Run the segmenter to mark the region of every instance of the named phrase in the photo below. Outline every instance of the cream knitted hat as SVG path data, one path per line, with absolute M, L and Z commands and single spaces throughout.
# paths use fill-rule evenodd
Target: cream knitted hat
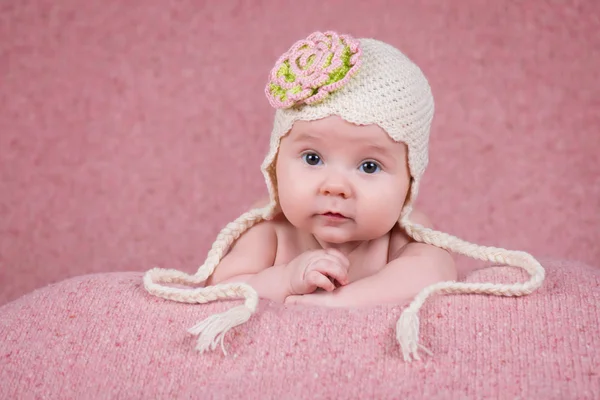
M 527 282 L 511 284 L 443 282 L 424 288 L 403 312 L 397 324 L 397 338 L 406 361 L 419 358 L 418 349 L 425 349 L 418 344 L 419 332 L 418 311 L 428 297 L 436 293 L 475 293 L 505 296 L 519 296 L 530 294 L 542 284 L 545 274 L 543 267 L 528 253 L 475 245 L 452 236 L 411 222 L 410 216 L 422 176 L 428 163 L 429 133 L 434 111 L 434 103 L 429 83 L 419 68 L 397 49 L 385 43 L 372 39 L 355 39 L 347 35 L 339 35 L 334 32 L 315 32 L 306 39 L 299 41 L 287 52 L 280 57 L 272 71 L 265 91 L 270 103 L 276 110 L 269 151 L 262 165 L 262 170 L 270 195 L 270 203 L 263 208 L 251 210 L 230 223 L 219 233 L 204 263 L 193 276 L 176 270 L 152 269 L 144 275 L 144 286 L 151 294 L 175 301 L 191 303 L 205 303 L 221 299 L 245 298 L 245 303 L 220 314 L 211 316 L 188 331 L 199 336 L 196 349 L 203 351 L 214 348 L 220 343 L 224 353 L 223 338 L 228 330 L 247 321 L 257 309 L 259 299 L 256 291 L 247 283 L 230 283 L 198 288 L 178 288 L 162 285 L 166 283 L 199 285 L 210 276 L 236 239 L 256 223 L 273 218 L 280 210 L 275 172 L 275 161 L 281 138 L 289 132 L 296 120 L 311 121 L 335 115 L 349 122 L 360 125 L 378 124 L 393 140 L 407 144 L 409 168 L 412 180 L 409 196 L 401 212 L 399 224 L 415 241 L 422 242 L 474 258 L 523 268 L 531 275 Z

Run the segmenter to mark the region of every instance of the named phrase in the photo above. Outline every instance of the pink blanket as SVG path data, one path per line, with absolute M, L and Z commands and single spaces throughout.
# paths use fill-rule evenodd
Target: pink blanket
M 403 362 L 394 335 L 394 326 L 403 306 L 384 306 L 367 309 L 344 310 L 301 307 L 262 302 L 258 313 L 246 324 L 229 333 L 226 339 L 227 357 L 219 351 L 201 354 L 194 350 L 195 338 L 185 331 L 207 315 L 227 309 L 231 304 L 188 305 L 171 302 L 149 296 L 141 286 L 141 274 L 137 272 L 88 275 L 68 280 L 36 291 L 0 308 L 0 399 L 54 398 L 262 398 L 391 398 L 462 399 L 501 398 L 600 399 L 600 270 L 576 263 L 544 262 L 548 275 L 544 287 L 531 296 L 519 298 L 503 298 L 474 295 L 453 295 L 433 297 L 422 309 L 421 342 L 435 354 L 409 364 Z M 525 278 L 519 269 L 491 268 L 474 272 L 467 280 L 505 282 Z

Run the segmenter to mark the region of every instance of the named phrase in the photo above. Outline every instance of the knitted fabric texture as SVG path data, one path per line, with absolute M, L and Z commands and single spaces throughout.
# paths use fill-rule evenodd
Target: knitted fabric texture
M 192 328 L 189 332 L 199 335 L 197 349 L 204 351 L 223 344 L 224 334 L 230 329 L 247 321 L 257 309 L 258 295 L 250 285 L 243 283 L 231 283 L 191 289 L 169 287 L 163 284 L 199 285 L 210 276 L 230 247 L 244 232 L 260 221 L 272 219 L 280 210 L 274 164 L 281 140 L 290 130 L 295 121 L 312 121 L 335 115 L 357 125 L 378 124 L 394 141 L 406 143 L 408 150 L 408 163 L 412 180 L 408 199 L 397 199 L 404 203 L 399 222 L 402 228 L 415 240 L 481 260 L 523 268 L 531 276 L 527 282 L 511 284 L 449 282 L 436 283 L 422 290 L 402 313 L 397 324 L 397 337 L 405 361 L 419 359 L 419 323 L 418 312 L 428 297 L 437 293 L 476 293 L 503 296 L 519 296 L 530 294 L 542 284 L 546 273 L 540 263 L 528 253 L 472 244 L 445 233 L 433 230 L 411 222 L 410 216 L 422 176 L 427 166 L 429 134 L 434 112 L 434 101 L 428 81 L 418 66 L 396 48 L 375 39 L 359 39 L 359 47 L 354 54 L 361 58 L 353 61 L 359 66 L 353 75 L 334 91 L 307 105 L 301 97 L 297 103 L 287 103 L 276 110 L 269 151 L 262 165 L 262 170 L 270 195 L 270 202 L 267 206 L 247 212 L 226 226 L 218 235 L 204 263 L 193 276 L 176 270 L 152 269 L 145 274 L 144 283 L 147 290 L 154 295 L 180 302 L 204 303 L 220 299 L 245 298 L 245 304 L 209 318 Z M 308 37 L 332 37 L 335 33 L 313 34 Z M 289 50 L 292 51 L 307 41 L 299 41 Z M 278 62 L 273 71 L 280 71 L 282 62 Z M 347 43 L 353 43 L 353 39 L 345 35 Z M 271 82 L 267 86 L 266 91 L 268 98 Z M 330 52 L 332 48 L 326 47 L 321 51 Z M 271 72 L 271 78 L 278 73 Z
M 142 273 L 130 272 L 95 274 L 75 277 L 34 291 L 0 308 L 0 399 L 278 399 L 500 399 L 599 400 L 600 392 L 600 265 L 589 266 L 578 262 L 544 259 L 548 280 L 532 297 L 508 299 L 494 296 L 435 295 L 421 311 L 422 319 L 432 322 L 423 325 L 423 342 L 434 354 L 434 359 L 408 364 L 399 361 L 400 351 L 390 334 L 404 305 L 385 305 L 359 309 L 323 308 L 280 304 L 261 299 L 261 314 L 227 336 L 228 357 L 213 351 L 194 358 L 193 339 L 184 330 L 199 318 L 219 313 L 232 306 L 226 302 L 217 302 L 194 308 L 147 295 L 139 286 Z M 464 278 L 468 282 L 512 282 L 526 279 L 526 274 L 515 268 L 485 268 Z

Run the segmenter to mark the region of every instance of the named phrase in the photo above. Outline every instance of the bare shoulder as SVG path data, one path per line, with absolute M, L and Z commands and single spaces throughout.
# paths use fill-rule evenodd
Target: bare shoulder
M 437 280 L 457 280 L 457 274 L 456 266 L 452 255 L 449 251 L 426 243 L 417 242 L 408 236 L 408 235 L 398 224 L 394 229 L 390 241 L 390 261 L 397 259 L 411 260 L 410 265 L 419 265 L 419 273 L 431 275 L 431 278 L 437 277 Z M 436 229 L 429 217 L 420 211 L 414 209 L 410 215 L 410 220 L 414 223 L 432 229 Z
M 403 250 L 405 246 L 414 241 L 404 230 L 399 224 L 396 224 L 392 230 L 390 237 L 389 256 L 390 261 L 395 258 L 396 258 L 397 254 Z M 418 210 L 413 210 L 410 215 L 410 220 L 414 223 L 424 226 L 428 228 L 434 229 L 432 222 L 425 214 Z
M 212 285 L 236 276 L 250 274 L 254 274 L 258 273 L 266 268 L 273 266 L 277 250 L 277 235 L 274 221 L 261 221 L 242 234 L 233 244 L 227 253 L 222 259 L 215 269 L 213 273 L 206 282 L 207 285 Z

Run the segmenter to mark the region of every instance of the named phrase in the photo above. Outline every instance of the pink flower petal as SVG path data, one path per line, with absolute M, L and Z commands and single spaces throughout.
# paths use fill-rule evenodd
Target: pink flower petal
M 280 57 L 271 72 L 269 82 L 265 91 L 271 105 L 276 108 L 287 108 L 297 104 L 313 104 L 322 100 L 332 92 L 344 86 L 347 82 L 357 71 L 361 64 L 362 49 L 360 47 L 360 42 L 347 35 L 339 35 L 331 30 L 326 32 L 314 32 L 304 39 L 297 42 L 285 53 Z M 332 73 L 343 65 L 342 56 L 347 47 L 352 54 L 349 60 L 351 67 L 344 77 L 339 81 L 326 85 Z M 287 92 L 285 102 L 278 98 L 270 91 L 269 84 L 275 84 Z M 279 70 L 287 61 L 290 73 L 295 77 L 294 82 L 288 82 L 284 76 L 276 76 Z M 294 94 L 289 92 L 299 87 L 303 90 Z

